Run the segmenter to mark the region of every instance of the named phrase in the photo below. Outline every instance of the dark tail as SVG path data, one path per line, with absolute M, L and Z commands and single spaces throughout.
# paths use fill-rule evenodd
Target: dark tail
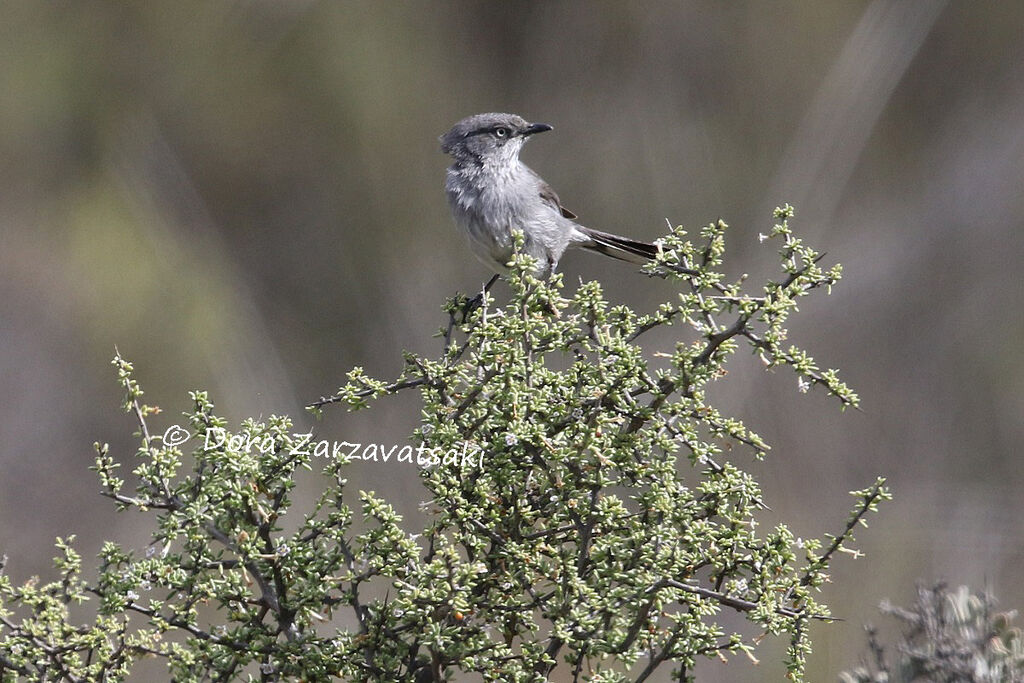
M 579 245 L 584 248 L 616 259 L 638 264 L 646 263 L 654 258 L 658 251 L 658 247 L 652 244 L 599 231 L 589 228 L 577 226 L 593 241 Z

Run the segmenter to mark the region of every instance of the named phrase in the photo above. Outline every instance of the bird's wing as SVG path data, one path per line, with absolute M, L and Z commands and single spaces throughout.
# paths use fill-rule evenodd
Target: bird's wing
M 559 198 L 551 186 L 532 170 L 526 167 L 537 183 L 540 198 L 559 212 L 563 217 L 574 220 L 578 218 L 578 216 L 563 206 Z
M 576 223 L 574 233 L 582 239 L 576 243 L 581 247 L 616 259 L 638 264 L 642 264 L 654 259 L 660 248 L 656 245 L 596 230 Z M 529 174 L 536 182 L 540 198 L 566 218 L 574 220 L 578 217 L 563 206 L 554 190 L 535 172 L 526 167 Z

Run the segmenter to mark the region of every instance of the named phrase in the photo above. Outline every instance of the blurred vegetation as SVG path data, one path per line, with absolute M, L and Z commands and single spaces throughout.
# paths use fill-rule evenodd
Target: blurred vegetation
M 228 417 L 290 412 L 333 387 L 353 364 L 379 376 L 394 372 L 401 350 L 432 351 L 435 302 L 455 290 L 474 291 L 487 276 L 452 228 L 441 190 L 444 162 L 435 137 L 462 116 L 479 111 L 513 111 L 555 125 L 555 133 L 527 148 L 524 159 L 556 187 L 564 203 L 595 228 L 653 239 L 666 222 L 701 224 L 723 217 L 737 237 L 726 272 L 756 276 L 771 267 L 756 251 L 768 209 L 783 200 L 798 204 L 807 237 L 846 265 L 847 282 L 830 308 L 808 303 L 811 323 L 793 322 L 812 353 L 823 348 L 862 394 L 864 412 L 841 419 L 811 401 L 796 405 L 771 399 L 794 388 L 790 377 L 746 383 L 759 370 L 756 359 L 733 366 L 734 383 L 715 397 L 785 454 L 759 475 L 779 514 L 805 536 L 834 501 L 878 472 L 888 475 L 897 497 L 887 535 L 867 541 L 873 578 L 831 604 L 851 631 L 829 630 L 809 670 L 819 679 L 848 666 L 848 643 L 881 595 L 911 596 L 918 578 L 991 586 L 1009 604 L 1024 604 L 1020 444 L 1024 439 L 1024 319 L 1021 315 L 1024 206 L 1024 4 L 893 0 L 838 3 L 557 3 L 187 2 L 3 2 L 0 41 L 0 379 L 6 400 L 0 407 L 0 544 L 19 576 L 46 570 L 50 553 L 38 539 L 77 531 L 81 548 L 94 547 L 112 527 L 143 544 L 144 535 L 94 502 L 94 484 L 79 474 L 92 440 L 108 440 L 120 458 L 133 450 L 105 375 L 113 346 L 151 370 L 150 390 L 164 397 L 209 387 Z M 661 300 L 668 290 L 626 267 L 577 255 L 562 262 L 567 281 L 600 275 L 611 299 L 639 307 Z M 384 441 L 410 430 L 409 405 L 400 399 L 368 420 L 329 415 L 322 428 L 342 439 Z M 405 515 L 415 482 L 366 467 L 353 473 L 361 486 L 387 492 Z M 836 582 L 864 581 L 837 569 Z
M 997 612 L 995 599 L 988 593 L 973 593 L 966 585 L 954 590 L 940 584 L 930 588 L 920 587 L 915 605 L 909 608 L 902 608 L 883 601 L 881 611 L 901 623 L 904 633 L 894 645 L 884 647 L 873 627 L 867 629 L 869 655 L 865 664 L 840 676 L 841 683 L 910 683 L 914 681 L 929 681 L 937 683 L 1011 683 L 1024 679 L 1024 642 L 1020 628 L 1012 625 L 1017 610 Z

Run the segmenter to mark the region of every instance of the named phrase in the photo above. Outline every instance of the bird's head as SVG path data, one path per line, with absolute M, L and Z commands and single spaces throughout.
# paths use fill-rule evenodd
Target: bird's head
M 542 123 L 530 123 L 518 115 L 503 113 L 485 113 L 468 117 L 458 122 L 446 133 L 439 138 L 442 151 L 452 156 L 455 160 L 464 162 L 511 161 L 517 159 L 520 150 L 530 135 L 553 129 L 550 125 Z

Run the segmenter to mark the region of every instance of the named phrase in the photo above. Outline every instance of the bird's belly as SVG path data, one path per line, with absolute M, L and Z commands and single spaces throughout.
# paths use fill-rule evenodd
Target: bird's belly
M 462 220 L 457 221 L 458 226 L 468 239 L 469 245 L 475 256 L 487 266 L 500 272 L 506 271 L 506 265 L 512 257 L 513 246 L 511 231 L 507 225 L 489 225 L 477 217 L 470 215 L 465 215 Z
M 523 252 L 537 260 L 537 275 L 546 278 L 566 246 L 565 232 L 552 222 L 536 218 L 528 225 L 524 225 L 522 218 L 511 204 L 495 201 L 485 193 L 469 196 L 448 194 L 457 227 L 467 236 L 472 252 L 487 266 L 499 272 L 507 272 L 507 264 L 512 258 L 514 246 L 512 230 L 521 230 L 524 234 Z

